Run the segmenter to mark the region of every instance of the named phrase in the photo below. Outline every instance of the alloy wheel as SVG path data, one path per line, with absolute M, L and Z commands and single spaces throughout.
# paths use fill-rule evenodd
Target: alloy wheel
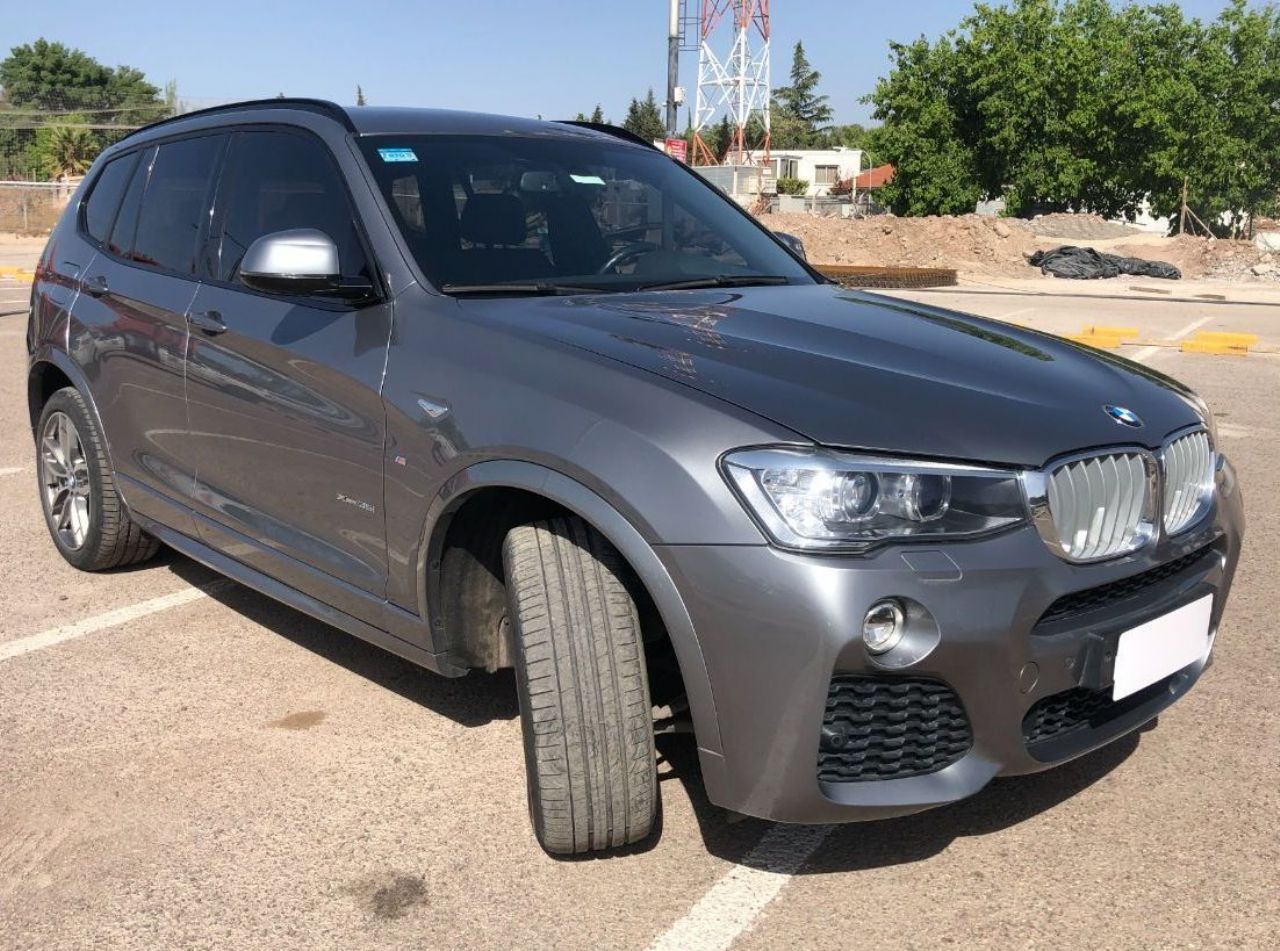
M 40 443 L 41 482 L 44 494 L 46 514 L 51 526 L 61 542 L 69 549 L 78 550 L 84 545 L 89 529 L 92 500 L 92 491 L 88 466 L 78 429 L 68 415 L 59 411 L 51 414 L 45 424 Z

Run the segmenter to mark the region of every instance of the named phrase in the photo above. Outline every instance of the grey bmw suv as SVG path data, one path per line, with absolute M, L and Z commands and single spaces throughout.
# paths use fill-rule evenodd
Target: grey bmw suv
M 699 176 L 619 129 L 435 111 L 359 108 L 285 99 L 231 105 L 166 121 L 133 134 L 101 155 L 52 236 L 37 269 L 29 328 L 29 400 L 43 506 L 52 540 L 71 565 L 99 571 L 145 560 L 163 543 L 255 589 L 447 677 L 513 667 L 523 723 L 530 814 L 540 844 L 554 854 L 618 847 L 648 837 L 658 812 L 654 733 L 692 731 L 709 799 L 733 811 L 790 822 L 848 821 L 909 814 L 974 794 L 996 776 L 1044 770 L 1133 731 L 1188 692 L 1208 663 L 1242 540 L 1242 499 L 1204 403 L 1182 385 L 1145 367 L 1030 330 L 835 286 Z

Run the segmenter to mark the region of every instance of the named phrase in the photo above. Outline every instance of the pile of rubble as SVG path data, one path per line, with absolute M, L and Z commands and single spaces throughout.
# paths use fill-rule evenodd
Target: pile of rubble
M 1250 242 L 1196 237 L 1188 235 L 1169 237 L 1149 234 L 1090 215 L 1047 215 L 1030 221 L 975 215 L 904 218 L 888 216 L 860 219 L 845 219 L 798 214 L 764 214 L 760 219 L 767 228 L 796 235 L 804 242 L 808 256 L 814 263 L 908 267 L 938 267 L 955 269 L 963 279 L 1030 278 L 1039 275 L 1026 261 L 1034 252 L 1068 244 L 1092 246 L 1110 253 L 1167 262 L 1178 267 L 1185 278 L 1224 282 L 1280 282 L 1280 253 L 1268 252 Z
M 970 276 L 1009 277 L 1029 275 L 1026 257 L 1045 245 L 1034 235 L 1026 221 L 975 215 L 904 218 L 888 216 L 860 219 L 844 219 L 799 215 L 761 215 L 762 223 L 769 229 L 792 233 L 804 241 L 808 257 L 816 263 L 951 268 Z

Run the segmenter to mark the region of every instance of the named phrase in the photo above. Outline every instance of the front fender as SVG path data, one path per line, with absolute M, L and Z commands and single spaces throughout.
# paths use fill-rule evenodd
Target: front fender
M 458 508 L 473 491 L 493 487 L 520 489 L 544 497 L 577 514 L 596 529 L 623 555 L 652 598 L 672 643 L 684 683 L 704 770 L 717 770 L 721 749 L 721 740 L 709 676 L 693 624 L 680 593 L 666 569 L 640 531 L 603 498 L 583 484 L 549 468 L 531 462 L 512 460 L 495 460 L 478 463 L 459 472 L 448 481 L 429 507 L 423 541 L 419 546 L 419 576 L 428 579 L 427 606 L 441 603 L 438 593 L 440 557 L 449 514 Z M 438 612 L 429 609 L 433 635 L 437 635 L 440 625 Z

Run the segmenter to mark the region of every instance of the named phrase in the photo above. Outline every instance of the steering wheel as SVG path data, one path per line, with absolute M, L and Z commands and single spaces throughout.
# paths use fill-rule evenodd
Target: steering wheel
M 614 271 L 621 266 L 644 255 L 661 249 L 659 245 L 645 241 L 629 242 L 610 256 L 597 270 L 596 274 L 604 274 Z

